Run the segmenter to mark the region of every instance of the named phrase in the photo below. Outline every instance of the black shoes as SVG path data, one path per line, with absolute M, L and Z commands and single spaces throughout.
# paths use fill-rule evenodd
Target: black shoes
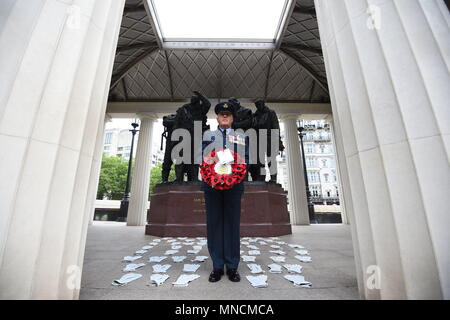
M 209 282 L 215 282 L 219 281 L 224 273 L 223 269 L 213 269 L 209 277 Z M 239 282 L 241 279 L 237 269 L 228 269 L 228 267 L 226 273 L 230 281 L 235 282 Z
M 235 282 L 239 282 L 241 279 L 239 274 L 237 270 L 238 269 L 228 269 L 227 267 L 227 274 L 230 281 Z
M 222 275 L 224 275 L 224 273 L 223 269 L 213 269 L 209 277 L 209 282 L 216 282 L 220 280 Z

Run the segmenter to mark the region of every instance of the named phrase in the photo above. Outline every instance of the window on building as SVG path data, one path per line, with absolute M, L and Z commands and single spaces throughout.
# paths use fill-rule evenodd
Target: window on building
M 104 146 L 104 151 L 109 151 L 110 150 L 110 146 Z
M 119 151 L 123 151 L 123 147 L 118 147 L 117 150 Z
M 312 196 L 315 197 L 319 197 L 320 195 L 320 191 L 318 186 L 310 186 L 310 191 Z
M 109 132 L 105 134 L 105 137 L 104 144 L 111 144 L 112 138 L 112 132 Z
M 324 174 L 324 180 L 325 182 L 329 182 L 329 174 Z
M 306 174 L 308 174 L 308 181 L 313 182 L 318 182 L 318 176 L 317 172 L 313 171 L 310 171 Z
M 313 153 L 313 145 L 311 144 L 306 144 L 306 153 Z
M 321 162 L 322 162 L 322 166 L 323 168 L 327 168 L 327 165 L 328 163 L 326 159 L 322 159 Z
M 318 147 L 320 148 L 320 153 L 325 153 L 325 145 L 322 144 Z

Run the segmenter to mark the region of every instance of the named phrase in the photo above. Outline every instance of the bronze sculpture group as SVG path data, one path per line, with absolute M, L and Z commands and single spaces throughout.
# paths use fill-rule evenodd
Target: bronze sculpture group
M 162 169 L 162 182 L 167 184 L 173 162 L 171 156 L 172 150 L 179 141 L 172 141 L 172 132 L 177 129 L 187 129 L 192 137 L 194 134 L 194 121 L 201 121 L 202 125 L 202 134 L 210 128 L 207 124 L 207 114 L 210 108 L 211 104 L 207 98 L 198 91 L 194 91 L 189 103 L 182 106 L 173 114 L 163 117 L 163 122 L 164 130 L 162 138 L 166 138 L 166 145 Z M 241 129 L 245 131 L 252 128 L 256 130 L 266 129 L 268 133 L 272 129 L 278 129 L 278 150 L 272 156 L 271 143 L 271 134 L 264 135 L 262 139 L 267 139 L 267 150 L 261 150 L 262 154 L 274 159 L 278 152 L 283 151 L 284 147 L 279 134 L 279 122 L 275 111 L 266 106 L 265 101 L 260 99 L 254 102 L 257 110 L 253 114 L 252 110 L 241 105 L 237 98 L 232 97 L 227 101 L 234 106 L 234 119 L 232 129 Z M 190 164 L 180 163 L 175 165 L 176 182 L 183 182 L 186 173 L 188 181 L 198 181 L 199 165 L 195 163 L 194 158 L 195 156 L 194 143 L 191 143 Z M 255 164 L 249 164 L 248 171 L 249 175 L 253 181 L 265 181 L 265 161 L 258 158 Z M 276 173 L 271 174 L 270 181 L 276 182 Z M 257 135 L 258 140 L 257 145 L 259 149 L 261 137 Z M 258 149 L 256 155 L 261 154 Z

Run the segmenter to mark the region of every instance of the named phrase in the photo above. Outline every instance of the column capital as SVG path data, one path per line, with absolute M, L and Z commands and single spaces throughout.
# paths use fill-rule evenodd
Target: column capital
M 112 117 L 110 114 L 106 113 L 105 116 L 104 122 L 107 123 L 107 122 L 111 122 L 113 118 Z
M 150 112 L 140 112 L 136 113 L 136 115 L 139 119 L 143 120 L 144 119 L 156 120 L 160 118 L 156 113 Z
M 277 115 L 280 121 L 292 120 L 297 121 L 301 115 L 296 113 L 294 114 L 288 114 L 284 113 L 286 114 L 279 114 Z
M 333 122 L 333 114 L 329 114 L 325 116 L 324 119 L 325 120 L 331 123 Z

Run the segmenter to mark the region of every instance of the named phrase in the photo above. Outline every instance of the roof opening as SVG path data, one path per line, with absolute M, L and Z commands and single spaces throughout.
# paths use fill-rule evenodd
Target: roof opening
M 167 49 L 182 48 L 233 49 L 274 49 L 279 40 L 291 6 L 296 1 L 290 0 L 166 0 L 147 0 L 156 31 L 163 47 Z

